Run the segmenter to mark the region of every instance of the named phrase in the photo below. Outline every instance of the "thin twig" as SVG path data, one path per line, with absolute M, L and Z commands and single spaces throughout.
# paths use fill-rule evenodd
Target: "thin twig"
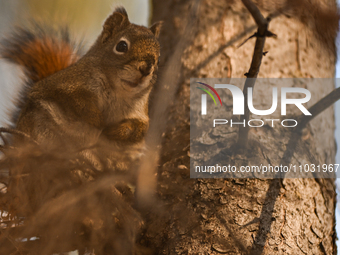
M 255 33 L 242 42 L 238 47 L 239 48 L 243 46 L 246 42 L 249 42 L 247 41 L 257 36 L 257 35 L 256 31 Z
M 298 124 L 297 129 L 302 130 L 306 125 L 306 124 L 330 106 L 340 99 L 340 88 L 336 88 L 338 89 L 335 89 L 326 96 L 321 99 L 307 110 L 313 115 L 301 115 L 298 119 Z
M 274 34 L 268 31 L 268 23 L 269 19 L 265 19 L 255 4 L 250 0 L 241 0 L 250 13 L 254 19 L 258 27 L 256 34 L 256 41 L 252 60 L 251 65 L 249 71 L 245 74 L 247 78 L 245 84 L 243 91 L 244 97 L 248 99 L 248 88 L 254 87 L 256 79 L 258 75 L 260 69 L 261 61 L 262 63 L 263 52 L 266 36 L 273 36 Z M 238 144 L 241 148 L 245 148 L 248 143 L 248 138 L 249 128 L 246 124 L 245 127 L 240 127 L 239 130 Z M 245 113 L 244 116 L 245 121 L 248 122 L 250 114 L 247 103 L 245 99 L 244 104 Z

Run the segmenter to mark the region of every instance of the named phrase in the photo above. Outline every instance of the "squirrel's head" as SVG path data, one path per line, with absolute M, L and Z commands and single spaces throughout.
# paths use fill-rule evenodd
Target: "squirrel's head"
M 98 52 L 100 47 L 101 60 L 100 58 L 101 67 L 105 72 L 117 90 L 131 91 L 138 92 L 152 86 L 156 78 L 156 72 L 158 68 L 158 64 L 160 53 L 160 48 L 158 38 L 162 22 L 158 22 L 154 24 L 149 28 L 133 24 L 129 22 L 127 13 L 123 7 L 115 9 L 112 15 L 108 17 L 103 26 L 103 30 L 93 48 L 93 52 Z

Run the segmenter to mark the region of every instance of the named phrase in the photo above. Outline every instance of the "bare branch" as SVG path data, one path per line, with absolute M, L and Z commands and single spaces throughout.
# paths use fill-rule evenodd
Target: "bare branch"
M 268 31 L 268 19 L 265 19 L 255 4 L 250 0 L 241 0 L 253 17 L 258 26 L 258 29 L 256 34 L 256 41 L 252 60 L 249 72 L 245 74 L 247 78 L 245 84 L 243 91 L 245 98 L 248 98 L 247 94 L 249 87 L 254 87 L 256 79 L 258 75 L 262 61 L 264 45 L 265 44 L 266 36 L 270 36 L 275 35 Z M 238 144 L 241 148 L 245 148 L 248 143 L 248 138 L 249 128 L 247 125 L 244 127 L 239 127 L 239 133 Z M 244 116 L 246 123 L 249 119 L 250 114 L 249 110 L 247 106 L 247 100 L 243 103 L 245 104 L 245 114 Z
M 250 0 L 242 0 L 243 3 L 248 10 L 251 14 L 259 28 L 263 28 L 267 26 L 267 21 L 263 16 L 257 6 Z M 264 33 L 267 30 L 263 30 Z
M 298 124 L 298 129 L 300 130 L 304 128 L 309 121 L 310 121 L 333 104 L 338 100 L 340 99 L 340 88 L 336 88 L 338 89 L 335 89 L 326 96 L 321 99 L 311 107 L 307 110 L 313 115 L 301 115 L 298 120 L 299 126 Z

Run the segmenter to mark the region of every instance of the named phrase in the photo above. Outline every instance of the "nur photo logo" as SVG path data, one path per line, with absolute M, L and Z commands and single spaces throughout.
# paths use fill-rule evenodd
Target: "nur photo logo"
M 288 104 L 295 105 L 305 115 L 312 115 L 302 104 L 308 102 L 311 98 L 311 93 L 306 89 L 302 88 L 282 87 L 281 90 L 281 115 L 286 115 L 286 109 Z M 242 90 L 235 85 L 227 84 L 215 84 L 215 88 L 220 89 L 227 89 L 231 92 L 233 100 L 233 115 L 244 115 L 244 105 L 245 98 Z M 259 110 L 254 107 L 253 98 L 253 90 L 250 86 L 248 89 L 247 105 L 251 113 L 258 115 L 269 115 L 275 112 L 277 108 L 278 102 L 278 91 L 276 87 L 273 87 L 272 92 L 272 105 L 270 109 L 264 110 Z M 207 115 L 207 98 L 206 94 L 202 94 L 201 99 L 201 115 Z M 207 84 L 200 82 L 195 82 L 205 86 L 213 91 L 218 98 L 222 107 L 222 101 L 219 95 L 215 89 L 211 86 Z M 287 98 L 288 93 L 304 94 L 306 96 L 303 98 Z M 212 94 L 207 90 L 203 88 L 197 87 L 196 88 L 200 89 L 210 95 L 213 100 L 215 105 L 217 105 L 216 101 Z
M 232 114 L 240 116 L 240 120 L 236 122 L 231 119 L 230 120 L 223 118 L 214 118 L 212 126 L 230 124 L 231 127 L 237 125 L 253 127 L 263 127 L 266 123 L 274 127 L 275 122 L 281 122 L 281 126 L 286 127 L 294 127 L 298 125 L 297 119 L 285 119 L 281 120 L 276 118 L 272 119 L 268 117 L 278 109 L 279 98 L 281 103 L 281 116 L 287 116 L 287 105 L 292 105 L 298 108 L 302 114 L 311 116 L 311 114 L 303 104 L 307 103 L 311 99 L 311 95 L 310 91 L 304 88 L 292 87 L 280 87 L 280 99 L 278 93 L 278 87 L 271 87 L 271 97 L 261 98 L 261 101 L 266 104 L 271 101 L 271 105 L 269 109 L 257 109 L 254 103 L 255 99 L 253 95 L 253 88 L 248 88 L 247 92 L 247 96 L 245 96 L 242 90 L 237 86 L 230 84 L 214 84 L 214 87 L 205 83 L 196 81 L 195 84 L 203 85 L 206 88 L 199 87 L 195 87 L 206 93 L 201 94 L 201 116 L 209 114 L 208 111 L 207 93 L 214 102 L 215 107 L 218 105 L 213 94 L 209 91 L 212 91 L 218 99 L 221 106 L 223 106 L 222 99 L 216 89 L 222 89 L 227 90 L 227 93 L 231 93 L 232 99 Z M 245 107 L 246 105 L 251 113 L 258 116 L 268 116 L 267 118 L 251 119 L 247 121 L 241 117 L 245 114 Z M 247 104 L 245 104 L 245 100 L 247 100 Z

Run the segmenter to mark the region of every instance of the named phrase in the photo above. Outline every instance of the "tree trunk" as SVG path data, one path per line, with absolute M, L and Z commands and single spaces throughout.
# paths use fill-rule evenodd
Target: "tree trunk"
M 150 220 L 145 235 L 154 247 L 159 247 L 159 254 L 336 254 L 335 238 L 335 192 L 334 179 L 307 178 L 275 179 L 190 179 L 189 173 L 190 159 L 190 131 L 189 107 L 190 78 L 219 77 L 244 77 L 250 66 L 255 42 L 251 40 L 238 49 L 238 46 L 257 29 L 253 20 L 241 1 L 212 1 L 200 1 L 192 38 L 187 39 L 184 51 L 177 63 L 181 67 L 177 84 L 167 84 L 179 87 L 174 101 L 169 110 L 167 129 L 164 135 L 158 178 L 158 193 L 169 214 Z M 306 77 L 334 77 L 335 67 L 335 40 L 338 22 L 335 1 L 272 1 L 268 0 L 255 2 L 265 16 L 274 13 L 274 17 L 269 25 L 269 30 L 278 35 L 276 39 L 267 38 L 264 51 L 270 51 L 263 59 L 259 77 L 283 78 Z M 333 106 L 311 121 L 300 137 L 280 129 L 273 130 L 255 129 L 250 134 L 250 148 L 241 155 L 231 151 L 237 139 L 236 133 L 224 140 L 224 146 L 230 154 L 225 157 L 234 162 L 239 158 L 249 164 L 255 159 L 260 163 L 276 162 L 282 160 L 286 163 L 334 163 L 335 152 Z M 153 21 L 163 20 L 164 24 L 161 36 L 161 66 L 166 67 L 171 60 L 177 43 L 184 34 L 186 20 L 195 2 L 170 0 L 168 1 L 153 1 Z M 308 90 L 312 92 L 312 100 L 306 105 L 310 106 L 334 89 L 334 83 L 329 83 L 323 86 L 307 85 Z M 265 141 L 270 141 L 275 139 L 282 144 L 272 149 Z M 255 87 L 255 93 L 268 95 L 264 88 Z M 160 78 L 159 87 L 167 82 Z M 164 231 L 159 232 L 160 226 L 164 226 Z

